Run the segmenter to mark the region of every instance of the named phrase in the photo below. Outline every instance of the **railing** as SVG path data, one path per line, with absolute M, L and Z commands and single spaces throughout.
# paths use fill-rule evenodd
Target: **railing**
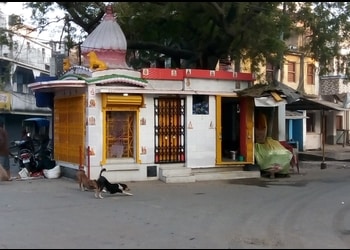
M 8 46 L 4 45 L 0 45 L 0 58 L 11 61 L 19 62 L 38 69 L 41 70 L 47 71 L 49 70 L 50 62 L 51 52 L 46 55 L 41 53 L 43 52 L 38 48 L 26 48 L 14 50 L 10 50 Z
M 342 144 L 344 148 L 345 146 L 346 145 L 350 145 L 349 136 L 349 132 L 350 130 L 346 130 L 345 129 L 341 130 L 337 130 L 337 131 L 341 131 L 341 132 L 338 136 L 336 142 L 336 144 Z

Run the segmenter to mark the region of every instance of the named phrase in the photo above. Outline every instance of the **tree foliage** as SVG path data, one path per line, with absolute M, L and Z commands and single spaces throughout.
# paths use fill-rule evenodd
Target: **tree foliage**
M 309 43 L 301 49 L 304 54 L 312 57 L 320 63 L 319 71 L 321 75 L 329 72 L 334 57 L 339 57 L 339 48 L 347 41 L 350 30 L 347 15 L 350 7 L 348 2 L 201 2 L 197 3 L 191 2 L 113 2 L 113 8 L 118 22 L 127 38 L 129 61 L 136 68 L 147 66 L 152 62 L 160 62 L 169 56 L 172 60 L 172 67 L 214 69 L 218 59 L 230 56 L 234 61 L 247 60 L 251 63 L 251 70 L 255 71 L 261 63 L 267 60 L 279 66 L 287 47 L 285 41 L 292 33 L 299 32 L 304 35 Z M 31 2 L 27 4 L 33 11 L 33 18 L 40 27 L 44 28 L 47 21 L 45 14 L 48 8 L 60 8 L 66 13 L 65 20 L 67 24 L 64 31 L 66 38 L 71 44 L 76 43 L 77 35 L 85 35 L 91 33 L 101 20 L 105 13 L 105 6 L 103 2 Z M 68 23 L 75 23 L 81 30 L 74 30 Z M 346 56 L 342 56 L 343 61 L 347 61 Z

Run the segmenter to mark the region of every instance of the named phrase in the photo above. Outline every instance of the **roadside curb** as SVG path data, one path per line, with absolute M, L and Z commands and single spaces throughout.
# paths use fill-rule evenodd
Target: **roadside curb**
M 300 161 L 299 164 L 299 168 L 302 169 L 319 168 L 321 168 L 321 163 L 322 165 L 323 161 Z M 338 167 L 346 168 L 350 168 L 350 161 L 329 161 L 325 160 L 324 163 L 326 163 L 326 166 L 332 168 L 340 168 Z

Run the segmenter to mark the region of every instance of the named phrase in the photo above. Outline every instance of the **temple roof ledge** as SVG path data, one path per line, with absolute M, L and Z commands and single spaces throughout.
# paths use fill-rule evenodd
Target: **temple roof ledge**
M 137 78 L 141 78 L 141 72 L 130 69 L 106 69 L 108 70 L 99 71 L 95 71 L 92 73 L 92 77 L 97 77 L 114 74 L 123 75 Z

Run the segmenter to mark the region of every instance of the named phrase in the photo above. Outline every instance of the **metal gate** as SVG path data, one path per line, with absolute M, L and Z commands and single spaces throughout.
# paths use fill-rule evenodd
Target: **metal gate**
M 154 98 L 155 122 L 155 163 L 174 163 L 185 162 L 185 99 L 179 98 Z
M 55 99 L 54 104 L 54 118 L 53 123 L 54 141 L 54 156 L 55 160 L 65 161 L 72 163 L 81 164 L 82 160 L 82 156 L 86 155 L 85 152 L 85 135 L 86 131 L 85 127 L 85 96 L 84 95 L 80 96 Z

